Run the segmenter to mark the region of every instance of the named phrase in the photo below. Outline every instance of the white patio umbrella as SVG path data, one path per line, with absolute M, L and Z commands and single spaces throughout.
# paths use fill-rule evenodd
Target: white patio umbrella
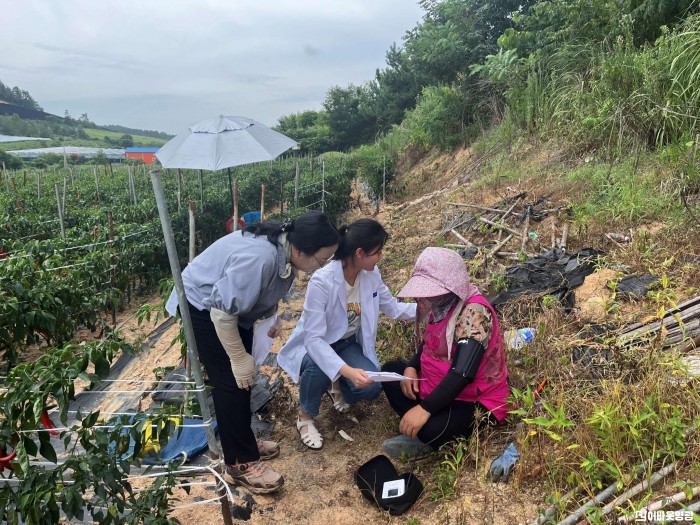
M 219 115 L 219 117 L 205 120 L 190 127 L 188 132 L 176 136 L 157 151 L 156 156 L 164 168 L 178 168 L 216 170 L 273 159 L 285 151 L 297 145 L 297 142 L 282 134 L 273 130 L 254 120 L 244 117 Z

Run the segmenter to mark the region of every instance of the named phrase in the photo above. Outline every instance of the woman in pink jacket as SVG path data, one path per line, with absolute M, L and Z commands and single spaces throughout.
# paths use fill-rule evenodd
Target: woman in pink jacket
M 414 455 L 433 450 L 458 436 L 469 437 L 475 425 L 475 412 L 478 408 L 490 414 L 491 419 L 500 422 L 505 418 L 509 409 L 507 402 L 509 391 L 503 341 L 497 317 L 493 308 L 470 281 L 464 261 L 456 252 L 444 248 L 428 247 L 420 254 L 409 280 L 397 297 L 411 297 L 417 299 L 416 333 L 417 351 L 409 361 L 393 361 L 385 364 L 382 370 L 400 373 L 411 378 L 400 382 L 387 382 L 382 385 L 391 406 L 401 417 L 399 429 L 402 436 L 384 441 L 383 448 L 389 454 L 397 457 L 403 454 Z

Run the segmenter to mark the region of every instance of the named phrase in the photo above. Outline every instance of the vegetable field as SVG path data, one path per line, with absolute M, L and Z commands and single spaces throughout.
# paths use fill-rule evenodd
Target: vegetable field
M 0 483 L 0 522 L 33 524 L 56 523 L 60 514 L 81 520 L 86 511 L 100 523 L 165 523 L 175 477 L 166 473 L 146 489 L 133 490 L 129 480 L 131 462 L 114 453 L 131 442 L 137 453 L 143 442 L 141 422 L 147 417 L 141 412 L 109 418 L 98 412 L 70 415 L 67 408 L 75 398 L 76 380 L 94 383 L 107 376 L 117 355 L 136 351 L 112 329 L 116 313 L 134 298 L 134 294 L 155 289 L 170 273 L 148 167 L 104 164 L 4 171 L 0 180 L 0 371 L 3 376 L 0 391 L 0 476 L 14 482 Z M 336 216 L 347 208 L 355 168 L 341 155 L 322 158 L 290 158 L 219 172 L 163 170 L 162 177 L 181 263 L 187 260 L 191 204 L 195 210 L 195 244 L 197 253 L 224 234 L 226 222 L 232 215 L 232 181 L 237 181 L 238 214 L 265 209 L 265 217 L 296 215 L 308 209 L 323 209 Z M 154 436 L 164 442 L 174 430 L 169 411 L 148 414 L 149 422 L 160 427 Z M 47 408 L 61 421 L 60 448 L 51 439 Z M 93 342 L 76 344 L 73 340 L 78 329 L 87 328 L 98 336 Z M 28 359 L 29 346 L 42 353 L 38 359 Z

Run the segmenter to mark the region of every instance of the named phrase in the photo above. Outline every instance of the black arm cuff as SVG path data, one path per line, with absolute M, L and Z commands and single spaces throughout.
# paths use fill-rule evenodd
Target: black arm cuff
M 432 414 L 449 405 L 474 379 L 484 353 L 484 348 L 481 343 L 473 339 L 462 339 L 457 343 L 453 357 L 451 368 L 434 390 L 420 403 L 421 407 Z

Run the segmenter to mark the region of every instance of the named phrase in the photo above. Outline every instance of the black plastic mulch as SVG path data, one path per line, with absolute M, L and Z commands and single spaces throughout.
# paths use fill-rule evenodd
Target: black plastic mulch
M 574 304 L 574 298 L 573 289 L 581 285 L 584 281 L 586 276 L 594 273 L 599 257 L 605 253 L 591 248 L 587 248 L 572 254 L 568 254 L 557 248 L 517 265 L 507 268 L 505 280 L 506 287 L 505 291 L 490 299 L 491 303 L 495 308 L 523 295 L 536 294 L 546 294 L 554 297 L 558 300 L 568 309 L 572 308 Z

